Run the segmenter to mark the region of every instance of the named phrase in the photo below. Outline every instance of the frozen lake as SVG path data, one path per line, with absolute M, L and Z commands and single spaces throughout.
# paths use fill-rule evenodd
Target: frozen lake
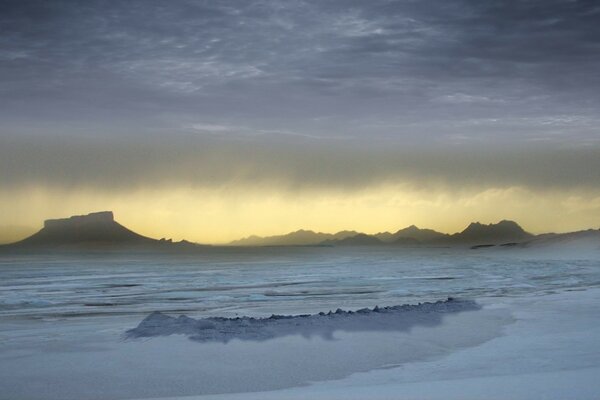
M 359 373 L 388 374 L 387 382 L 405 382 L 415 366 L 442 360 L 496 343 L 522 323 L 520 315 L 528 316 L 520 335 L 551 326 L 572 324 L 571 334 L 598 330 L 600 273 L 599 254 L 544 254 L 515 250 L 405 249 L 298 247 L 294 248 L 232 249 L 211 249 L 199 254 L 171 255 L 14 256 L 0 256 L 0 399 L 117 399 L 186 396 L 207 394 L 259 392 L 301 387 L 279 395 L 302 398 L 302 387 L 313 382 L 352 379 Z M 287 335 L 264 341 L 236 340 L 226 343 L 198 343 L 180 335 L 126 341 L 124 334 L 152 312 L 160 311 L 173 316 L 183 314 L 195 318 L 314 314 L 339 308 L 350 310 L 443 300 L 449 297 L 477 300 L 483 309 L 449 313 L 433 319 L 429 313 L 411 315 L 411 324 L 405 330 L 335 331 L 330 338 Z M 562 356 L 558 371 L 600 367 L 600 345 L 593 335 L 578 339 L 590 352 L 584 359 L 573 346 Z M 536 321 L 536 316 L 571 305 L 574 310 L 556 313 L 560 317 Z M 513 359 L 498 366 L 510 370 Z M 325 399 L 336 393 L 325 391 Z M 566 345 L 558 343 L 557 352 Z M 364 395 L 374 397 L 376 391 Z
M 89 318 L 113 315 L 144 316 L 153 311 L 184 313 L 191 316 L 267 316 L 273 314 L 315 313 L 340 307 L 347 309 L 434 301 L 450 297 L 483 298 L 541 294 L 559 290 L 600 286 L 600 271 L 597 258 L 590 255 L 544 257 L 524 251 L 498 251 L 443 249 L 402 249 L 298 247 L 299 248 L 214 249 L 202 254 L 172 255 L 85 256 L 61 256 L 0 257 L 0 317 L 4 320 L 39 320 Z

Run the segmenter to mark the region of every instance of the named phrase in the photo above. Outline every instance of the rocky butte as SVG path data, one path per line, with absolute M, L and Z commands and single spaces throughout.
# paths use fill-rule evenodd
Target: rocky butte
M 16 244 L 22 246 L 54 246 L 77 245 L 98 245 L 102 244 L 121 245 L 126 245 L 153 244 L 159 241 L 138 234 L 126 228 L 114 220 L 114 214 L 110 211 L 103 211 L 84 215 L 73 216 L 68 218 L 58 219 L 49 219 L 44 222 L 44 227 L 38 232 Z

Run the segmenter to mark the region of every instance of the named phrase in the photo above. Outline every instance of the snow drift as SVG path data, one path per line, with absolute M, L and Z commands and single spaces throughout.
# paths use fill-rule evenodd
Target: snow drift
M 325 339 L 333 339 L 333 333 L 337 330 L 354 332 L 365 331 L 406 331 L 415 326 L 434 326 L 440 324 L 445 314 L 476 310 L 481 308 L 475 301 L 449 298 L 443 301 L 420 303 L 416 305 L 401 305 L 385 307 L 364 308 L 354 311 L 346 311 L 339 309 L 325 313 L 297 315 L 273 315 L 267 318 L 241 317 L 231 318 L 215 317 L 196 319 L 184 315 L 173 317 L 155 311 L 141 321 L 137 327 L 126 332 L 126 338 L 142 338 L 179 334 L 186 335 L 193 340 L 203 342 L 227 342 L 233 339 L 261 341 L 283 336 L 298 334 L 306 337 L 319 336 Z

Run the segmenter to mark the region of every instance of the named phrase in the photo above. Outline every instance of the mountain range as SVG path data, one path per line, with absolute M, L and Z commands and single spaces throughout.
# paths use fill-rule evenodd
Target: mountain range
M 510 247 L 514 246 L 525 247 L 540 246 L 581 245 L 587 248 L 600 249 L 600 230 L 589 230 L 559 234 L 552 233 L 536 235 L 527 232 L 515 221 L 503 220 L 495 224 L 483 224 L 476 222 L 469 224 L 463 231 L 452 234 L 441 233 L 430 229 L 422 229 L 412 225 L 394 232 L 381 232 L 372 235 L 355 231 L 342 231 L 334 234 L 300 230 L 288 234 L 264 237 L 252 236 L 229 243 L 225 246 L 339 246 L 438 247 L 451 247 L 455 246 L 477 248 L 497 246 Z M 46 220 L 42 229 L 24 240 L 8 245 L 0 246 L 0 249 L 66 248 L 104 248 L 173 249 L 193 249 L 209 247 L 185 241 L 174 242 L 169 239 L 153 239 L 134 232 L 115 221 L 112 211 L 104 211 L 74 217 Z
M 355 236 L 359 234 L 359 232 L 353 231 L 343 231 L 333 234 L 316 232 L 309 230 L 299 230 L 287 234 L 265 237 L 261 237 L 254 235 L 241 239 L 230 242 L 228 245 L 237 246 L 266 246 L 307 245 L 316 245 L 328 241 L 333 241 L 342 240 L 346 238 Z
M 343 231 L 333 234 L 329 234 L 304 230 L 297 231 L 284 235 L 264 237 L 252 236 L 244 239 L 233 241 L 228 245 L 241 246 L 270 246 L 293 245 L 318 245 L 337 246 L 378 245 L 419 246 L 426 245 L 433 246 L 501 244 L 521 242 L 531 239 L 535 236 L 527 232 L 514 221 L 503 220 L 496 224 L 485 225 L 477 222 L 472 223 L 463 231 L 453 234 L 447 234 L 428 229 L 421 229 L 413 225 L 399 230 L 393 233 L 389 232 L 381 232 L 373 235 L 352 231 Z

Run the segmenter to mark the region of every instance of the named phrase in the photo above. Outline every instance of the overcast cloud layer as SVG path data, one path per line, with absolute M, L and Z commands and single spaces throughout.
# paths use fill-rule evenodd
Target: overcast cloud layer
M 4 1 L 0 3 L 0 182 L 3 188 L 34 185 L 120 189 L 134 186 L 178 185 L 209 186 L 264 183 L 276 187 L 354 189 L 380 183 L 501 186 L 600 188 L 600 5 L 595 1 L 510 1 L 448 0 L 416 1 L 89 1 Z

